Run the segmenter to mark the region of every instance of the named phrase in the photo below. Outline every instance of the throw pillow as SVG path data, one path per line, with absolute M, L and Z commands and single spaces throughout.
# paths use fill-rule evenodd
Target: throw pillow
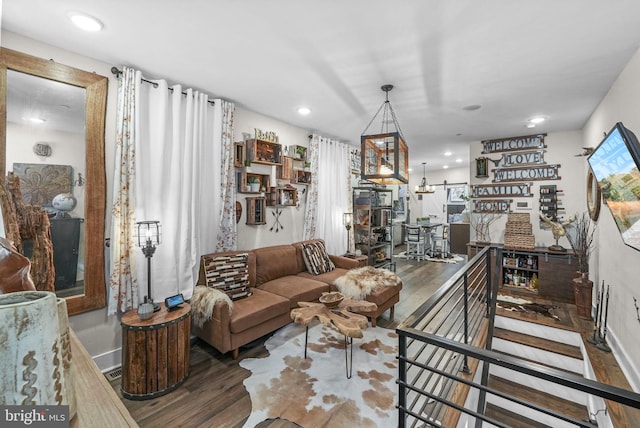
M 302 244 L 302 249 L 303 257 L 307 270 L 313 275 L 317 275 L 329 272 L 335 269 L 335 266 L 327 254 L 326 249 L 322 241 L 308 243 Z
M 202 257 L 202 263 L 205 276 L 206 286 L 212 288 L 216 289 L 227 294 L 233 301 L 241 298 L 250 296 L 252 293 L 249 291 L 248 268 L 247 262 L 248 258 L 248 253 L 240 253 L 240 254 L 217 256 L 206 255 Z

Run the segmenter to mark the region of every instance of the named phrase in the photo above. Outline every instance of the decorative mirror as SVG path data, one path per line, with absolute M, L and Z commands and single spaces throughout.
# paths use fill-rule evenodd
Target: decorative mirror
M 590 168 L 587 177 L 587 207 L 590 218 L 594 221 L 598 221 L 600 210 L 602 197 L 600 188 L 596 178 Z
M 104 247 L 104 227 L 106 203 L 106 179 L 104 149 L 104 133 L 108 78 L 102 76 L 4 48 L 0 48 L 0 94 L 2 101 L 0 112 L 0 174 L 4 178 L 9 170 L 19 169 L 29 183 L 29 203 L 40 205 L 51 213 L 52 232 L 54 222 L 64 230 L 60 243 L 78 240 L 73 251 L 77 266 L 71 262 L 71 281 L 75 292 L 64 292 L 58 288 L 58 277 L 63 274 L 56 269 L 56 294 L 66 298 L 69 315 L 104 307 L 106 302 Z M 25 119 L 13 102 L 26 105 L 33 114 L 49 115 L 51 124 L 79 104 L 81 121 L 68 125 L 76 128 L 57 129 L 55 137 L 37 130 L 36 124 L 22 127 L 14 134 L 17 123 Z M 34 87 L 47 87 L 46 93 L 70 94 L 43 99 L 33 100 Z M 53 249 L 54 261 L 67 257 L 54 242 Z M 73 223 L 71 232 L 66 230 L 67 223 Z M 69 138 L 60 138 L 61 133 Z

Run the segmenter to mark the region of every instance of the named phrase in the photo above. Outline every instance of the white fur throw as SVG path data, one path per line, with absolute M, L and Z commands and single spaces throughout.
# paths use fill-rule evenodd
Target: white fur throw
M 371 266 L 362 267 L 350 270 L 345 274 L 334 281 L 334 284 L 341 293 L 356 300 L 363 300 L 372 292 L 387 286 L 396 286 L 401 283 L 401 279 L 394 273 L 386 269 L 378 269 Z
M 223 301 L 227 303 L 230 315 L 233 307 L 233 303 L 227 294 L 216 289 L 205 286 L 196 286 L 194 290 L 193 295 L 190 302 L 191 306 L 192 318 L 194 324 L 201 328 L 205 322 L 211 319 L 215 304 L 219 301 Z

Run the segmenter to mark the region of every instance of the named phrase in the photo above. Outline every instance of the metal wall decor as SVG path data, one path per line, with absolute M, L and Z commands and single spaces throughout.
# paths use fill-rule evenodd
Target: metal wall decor
M 481 199 L 473 201 L 473 213 L 509 213 L 511 210 L 511 203 L 514 201 L 510 199 L 494 199 L 486 200 Z
M 546 165 L 517 168 L 513 168 L 497 169 L 493 170 L 494 176 L 493 183 L 509 182 L 513 182 L 525 180 L 533 180 L 537 181 L 544 180 L 560 180 L 561 178 L 558 174 L 558 170 L 561 165 L 559 164 L 555 164 L 551 165 Z
M 542 149 L 547 147 L 544 143 L 544 138 L 547 134 L 537 134 L 535 135 L 517 137 L 511 137 L 502 139 L 486 140 L 482 141 L 483 147 L 482 153 L 485 154 L 500 152 L 524 150 Z
M 544 154 L 546 150 L 537 150 L 535 151 L 517 152 L 513 152 L 503 153 L 501 159 L 495 161 L 497 166 L 502 168 L 506 167 L 510 167 L 514 165 L 537 165 L 544 164 Z
M 515 183 L 501 184 L 495 184 L 473 185 L 471 187 L 471 198 L 484 198 L 507 197 L 507 196 L 514 197 L 532 197 L 533 195 L 531 189 L 534 183 L 530 182 L 521 182 L 523 183 L 513 182 Z

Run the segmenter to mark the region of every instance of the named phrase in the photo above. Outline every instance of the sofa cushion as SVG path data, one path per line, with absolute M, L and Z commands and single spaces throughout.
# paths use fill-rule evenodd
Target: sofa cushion
M 256 285 L 260 285 L 272 280 L 289 275 L 294 275 L 298 273 L 302 270 L 297 260 L 295 248 L 290 245 L 280 245 L 276 246 L 265 247 L 252 250 L 256 259 Z
M 386 302 L 400 292 L 402 288 L 402 282 L 396 286 L 385 286 L 371 292 L 366 298 L 367 301 L 374 303 L 380 307 Z
M 230 319 L 230 332 L 236 334 L 256 326 L 266 321 L 284 314 L 288 314 L 290 307 L 289 300 L 278 295 L 260 290 L 261 289 L 252 288 L 253 295 L 245 299 L 235 301 L 233 305 L 233 310 Z
M 302 244 L 302 252 L 305 264 L 308 272 L 314 275 L 317 275 L 329 272 L 336 268 L 335 266 L 329 257 L 323 242 L 321 240 L 316 242 L 311 242 Z
M 349 270 L 336 267 L 336 268 L 329 272 L 317 275 L 313 275 L 306 271 L 302 272 L 297 275 L 298 276 L 323 282 L 331 285 L 336 280 L 347 272 Z
M 290 300 L 290 307 L 293 308 L 297 307 L 297 302 L 304 301 L 317 301 L 323 292 L 329 291 L 329 284 L 317 280 L 296 275 L 289 275 L 265 283 L 260 286 L 261 290 L 281 296 Z

